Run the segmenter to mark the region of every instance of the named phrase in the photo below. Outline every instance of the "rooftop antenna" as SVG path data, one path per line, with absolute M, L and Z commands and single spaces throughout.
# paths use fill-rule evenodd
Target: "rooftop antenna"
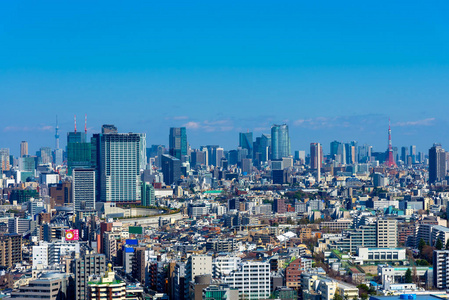
M 85 126 L 84 131 L 85 129 L 85 134 L 87 134 L 87 114 L 85 114 Z
M 74 115 L 74 132 L 76 133 L 77 132 L 76 121 L 76 115 Z

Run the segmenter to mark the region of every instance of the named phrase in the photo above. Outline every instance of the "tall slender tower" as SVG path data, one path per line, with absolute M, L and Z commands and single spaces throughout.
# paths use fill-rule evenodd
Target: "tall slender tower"
M 58 119 L 56 115 L 56 121 L 55 134 L 56 148 L 54 149 L 59 149 L 59 134 L 58 130 L 59 132 Z
M 388 154 L 387 161 L 386 159 L 385 164 L 389 167 L 396 167 L 396 164 L 394 160 L 393 150 L 391 138 L 391 128 L 390 119 L 389 121 L 388 138 L 388 151 L 387 149 Z

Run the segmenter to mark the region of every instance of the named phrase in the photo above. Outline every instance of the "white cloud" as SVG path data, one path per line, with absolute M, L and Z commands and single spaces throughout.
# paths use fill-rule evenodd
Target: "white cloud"
M 198 129 L 202 126 L 201 125 L 199 122 L 195 122 L 191 121 L 187 123 L 182 126 L 185 127 L 188 129 Z
M 182 125 L 188 129 L 197 130 L 202 130 L 207 132 L 226 131 L 230 131 L 234 129 L 234 127 L 232 123 L 232 121 L 224 119 L 223 120 L 219 120 L 213 121 L 206 120 L 201 122 L 191 121 L 188 122 Z
M 53 126 L 47 125 L 44 125 L 40 126 L 8 126 L 3 129 L 3 132 L 27 132 L 46 131 L 51 131 L 53 130 Z
M 415 121 L 399 122 L 391 125 L 393 126 L 403 127 L 408 126 L 430 126 L 434 124 L 435 118 L 429 118 L 420 120 Z

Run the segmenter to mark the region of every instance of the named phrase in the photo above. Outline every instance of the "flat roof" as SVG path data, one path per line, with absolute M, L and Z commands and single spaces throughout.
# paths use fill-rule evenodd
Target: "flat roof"
M 415 295 L 415 297 L 414 300 L 433 300 L 446 299 L 433 294 L 419 295 L 421 294 L 416 295 L 416 294 L 410 293 L 410 295 Z M 406 300 L 400 298 L 400 295 L 395 295 L 397 296 L 372 296 L 368 299 L 371 300 Z

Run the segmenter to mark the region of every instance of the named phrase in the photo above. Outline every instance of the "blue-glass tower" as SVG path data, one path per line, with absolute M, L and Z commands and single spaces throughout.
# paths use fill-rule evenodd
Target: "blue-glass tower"
M 285 123 L 284 125 L 273 125 L 271 129 L 272 154 L 271 160 L 278 160 L 284 157 L 289 157 L 291 153 L 290 150 L 290 141 L 288 127 Z

